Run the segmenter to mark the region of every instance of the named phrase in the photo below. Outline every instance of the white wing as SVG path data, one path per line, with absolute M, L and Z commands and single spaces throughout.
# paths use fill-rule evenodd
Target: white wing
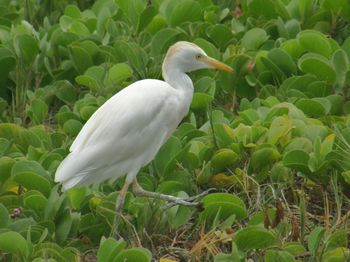
M 65 190 L 77 185 L 86 185 L 102 181 L 109 178 L 117 178 L 130 172 L 137 174 L 138 170 L 153 159 L 161 146 L 175 129 L 186 113 L 181 105 L 177 91 L 165 82 L 158 80 L 141 80 L 124 89 L 112 97 L 91 116 L 80 132 L 70 148 L 70 153 L 57 169 L 55 177 L 55 182 L 62 182 Z

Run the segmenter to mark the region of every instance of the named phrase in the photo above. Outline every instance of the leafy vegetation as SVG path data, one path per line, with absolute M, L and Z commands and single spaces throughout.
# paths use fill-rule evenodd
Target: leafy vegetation
M 148 261 L 161 258 L 190 261 L 243 261 L 248 258 L 257 261 L 349 261 L 350 159 L 350 26 L 350 3 L 346 0 L 154 0 L 38 1 L 0 0 L 0 159 L 0 261 L 74 261 L 78 260 L 121 261 Z M 128 193 L 119 233 L 125 240 L 116 240 L 109 237 L 114 216 L 114 203 L 123 181 L 109 182 L 87 188 L 77 188 L 63 194 L 53 180 L 55 171 L 76 135 L 95 110 L 114 94 L 132 82 L 145 78 L 160 78 L 162 58 L 168 47 L 178 40 L 192 41 L 201 47 L 211 56 L 224 61 L 235 69 L 232 75 L 204 70 L 190 74 L 196 86 L 190 113 L 161 150 L 154 161 L 139 174 L 138 180 L 145 189 L 186 197 L 213 187 L 218 191 L 203 197 L 203 211 L 134 196 Z

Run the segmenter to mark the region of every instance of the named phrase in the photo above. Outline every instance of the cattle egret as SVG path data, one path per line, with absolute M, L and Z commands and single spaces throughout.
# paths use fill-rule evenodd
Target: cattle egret
M 93 114 L 83 127 L 70 148 L 70 152 L 57 169 L 54 181 L 62 183 L 63 190 L 98 183 L 108 179 L 116 179 L 122 176 L 126 175 L 125 183 L 119 193 L 116 203 L 116 217 L 120 215 L 121 210 L 129 185 L 133 182 L 133 192 L 137 195 L 161 199 L 175 203 L 191 206 L 198 204 L 176 197 L 143 190 L 137 182 L 136 176 L 141 168 L 153 160 L 159 150 L 189 111 L 194 89 L 192 81 L 186 73 L 196 70 L 206 68 L 219 69 L 232 73 L 232 68 L 210 57 L 199 47 L 192 43 L 180 41 L 170 47 L 165 57 L 162 67 L 162 75 L 165 81 L 153 79 L 140 80 L 123 89 L 108 100 Z

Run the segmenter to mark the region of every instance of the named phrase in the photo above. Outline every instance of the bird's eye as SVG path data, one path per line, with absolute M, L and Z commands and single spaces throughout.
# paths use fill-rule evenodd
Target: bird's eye
M 203 56 L 201 54 L 197 54 L 196 57 L 197 61 L 198 60 Z

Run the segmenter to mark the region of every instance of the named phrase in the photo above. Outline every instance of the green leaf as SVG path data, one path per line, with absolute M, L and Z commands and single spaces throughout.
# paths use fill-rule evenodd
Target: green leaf
M 229 194 L 223 193 L 215 193 L 205 196 L 202 200 L 204 207 L 204 211 L 200 214 L 200 219 L 205 221 L 210 224 L 217 215 L 220 220 L 225 220 L 232 215 L 235 214 L 237 219 L 241 220 L 247 216 L 247 211 L 244 202 L 239 198 L 235 196 Z
M 15 160 L 15 159 L 5 156 L 4 156 L 0 158 L 0 183 L 3 183 L 11 176 L 11 172 L 12 168 L 16 161 Z
M 168 19 L 170 26 L 174 27 L 179 25 L 184 22 L 193 22 L 201 19 L 202 15 L 202 9 L 199 3 L 193 0 L 183 0 L 174 7 Z
M 14 68 L 16 64 L 16 61 L 14 53 L 9 49 L 7 48 L 0 48 L 0 80 L 8 78 L 7 77 L 9 72 L 11 72 Z
M 10 231 L 8 232 L 0 233 L 0 250 L 10 253 L 18 255 L 23 259 L 28 255 L 29 249 L 27 242 L 23 237 L 23 236 L 16 232 Z
M 126 247 L 126 243 L 125 241 L 121 239 L 117 241 L 113 238 L 110 238 L 112 237 L 105 239 L 104 236 L 101 240 L 99 249 L 97 253 L 97 254 L 98 261 L 103 261 L 110 262 L 115 261 L 116 256 Z
M 239 161 L 239 157 L 233 150 L 225 148 L 218 150 L 213 156 L 211 160 L 211 164 L 214 169 L 221 170 L 225 168 L 225 167 L 229 167 L 235 164 Z
M 259 249 L 269 247 L 275 244 L 276 242 L 276 238 L 275 234 L 268 230 L 260 226 L 249 226 L 245 228 L 238 231 L 235 235 L 233 239 L 237 245 L 238 249 L 245 251 L 248 251 L 254 249 Z
M 288 117 L 287 117 L 278 116 L 274 118 L 271 124 L 267 134 L 269 144 L 276 144 L 279 140 L 280 139 L 287 135 L 291 130 L 292 128 L 292 123 Z
M 189 218 L 190 219 L 193 212 L 194 211 L 190 208 L 185 206 L 178 205 L 169 209 L 169 220 L 171 228 L 176 229 L 185 224 L 189 222 Z M 188 198 L 188 195 L 184 192 L 182 191 L 177 194 L 178 197 L 187 198 Z
M 63 128 L 64 132 L 70 135 L 71 136 L 76 136 L 80 131 L 83 126 L 83 124 L 79 121 L 74 119 L 70 119 L 64 123 Z
M 246 51 L 253 50 L 257 50 L 268 38 L 267 34 L 266 34 L 265 30 L 264 30 L 260 28 L 253 28 L 246 32 L 242 39 L 241 40 L 241 45 Z
M 133 71 L 128 64 L 124 63 L 119 63 L 114 65 L 108 70 L 107 77 L 105 80 L 105 84 L 113 86 L 114 85 L 118 85 L 122 84 L 122 83 L 133 75 Z
M 325 252 L 322 256 L 322 262 L 339 262 L 348 261 L 350 257 L 350 253 L 348 247 L 341 247 Z
M 251 165 L 256 172 L 258 172 L 265 167 L 270 165 L 277 161 L 280 157 L 280 153 L 278 151 L 275 147 L 265 147 L 258 149 L 252 154 L 251 159 Z
M 270 50 L 267 57 L 274 63 L 287 75 L 292 75 L 296 74 L 297 70 L 297 67 L 292 58 L 287 52 L 282 49 L 278 48 L 273 48 L 275 49 Z
M 180 152 L 182 148 L 180 140 L 176 137 L 172 136 L 168 140 L 161 148 L 157 154 L 154 160 L 154 162 L 156 169 L 159 173 L 159 174 L 163 175 L 165 170 L 167 166 L 176 155 Z
M 37 190 L 44 194 L 46 196 L 48 196 L 51 190 L 51 182 L 52 178 L 43 168 L 38 162 L 34 161 L 24 160 L 16 162 L 13 166 L 11 174 L 11 178 L 16 182 L 21 185 L 22 185 L 28 189 L 32 189 Z
M 87 26 L 86 26 L 82 23 L 78 21 L 74 21 L 69 25 L 68 30 L 68 32 L 70 32 L 82 37 L 90 35 L 90 32 Z
M 77 97 L 77 91 L 76 89 L 69 81 L 65 80 L 59 80 L 61 81 L 56 81 L 54 82 L 55 92 L 56 97 L 62 101 L 67 104 L 72 104 L 76 101 Z
M 0 229 L 3 228 L 7 227 L 8 223 L 10 222 L 10 218 L 6 207 L 1 203 L 0 204 Z
M 283 251 L 284 250 L 288 252 L 294 256 L 300 255 L 305 253 L 306 251 L 305 247 L 301 244 L 298 242 L 288 242 L 290 243 L 286 243 L 283 247 Z
M 292 168 L 305 173 L 309 173 L 308 162 L 310 157 L 309 156 L 306 152 L 302 150 L 296 149 L 297 150 L 292 150 L 284 154 L 283 160 L 283 164 L 287 167 Z
M 75 80 L 79 85 L 85 86 L 89 88 L 90 88 L 91 91 L 96 92 L 100 91 L 100 85 L 98 81 L 92 77 L 87 75 L 80 75 L 76 77 Z
M 71 211 L 67 208 L 62 212 L 61 212 L 59 217 L 55 220 L 56 229 L 55 233 L 56 241 L 59 243 L 61 243 L 68 238 L 68 237 L 73 225 L 73 217 Z
M 14 39 L 14 44 L 15 50 L 18 56 L 22 59 L 24 63 L 28 65 L 32 63 L 39 52 L 39 47 L 38 42 L 33 36 L 25 34 L 19 34 L 21 35 L 17 35 Z
M 67 193 L 68 198 L 71 204 L 72 208 L 77 209 L 78 209 L 82 206 L 81 205 L 86 198 L 89 192 L 88 188 L 84 187 L 80 188 L 74 188 L 70 189 Z
M 347 248 L 348 246 L 347 230 L 343 229 L 344 230 L 338 230 L 332 233 L 326 241 L 325 246 L 325 252 L 329 251 L 336 248 L 342 247 Z
M 331 46 L 327 38 L 321 33 L 317 31 L 311 30 L 307 30 L 300 32 L 297 36 L 297 38 L 302 47 L 306 49 L 306 50 L 310 52 L 319 54 L 323 56 L 323 57 L 330 58 L 332 50 Z
M 344 86 L 346 79 L 346 73 L 349 67 L 349 60 L 345 51 L 341 49 L 339 49 L 333 53 L 332 59 L 332 63 L 335 69 L 336 73 L 337 82 L 341 87 Z
M 40 192 L 35 190 L 31 190 L 27 192 L 26 192 L 23 199 L 23 203 L 25 208 L 30 209 L 37 213 L 40 217 L 43 217 L 44 213 L 44 211 L 48 202 L 46 197 Z
M 143 248 L 129 248 L 131 249 L 124 250 L 120 252 L 117 256 L 114 261 L 119 262 L 132 261 L 145 262 L 149 262 L 152 260 L 152 256 L 151 252 L 147 249 Z
M 317 54 L 308 53 L 304 55 L 298 60 L 298 68 L 305 73 L 309 73 L 316 76 L 318 79 L 326 81 L 332 83 L 334 83 L 336 79 L 336 72 L 335 70 L 327 59 L 322 56 Z
M 64 14 L 69 16 L 75 19 L 77 19 L 81 18 L 81 13 L 78 7 L 74 5 L 67 5 L 64 11 Z
M 157 32 L 152 39 L 151 46 L 151 54 L 156 57 L 160 55 L 165 53 L 170 46 L 177 41 L 181 40 L 185 40 L 185 37 L 182 31 L 172 28 L 166 28 Z
M 193 98 L 191 105 L 191 109 L 194 110 L 203 110 L 207 109 L 208 105 L 212 102 L 214 98 L 211 96 L 205 93 L 201 93 L 198 92 L 194 93 Z
M 304 48 L 302 47 L 297 39 L 291 39 L 282 43 L 281 48 L 282 49 L 288 53 L 293 59 L 298 59 L 303 52 L 304 52 Z
M 222 50 L 224 50 L 229 42 L 232 40 L 233 36 L 232 32 L 231 32 L 230 28 L 222 24 L 219 24 L 215 25 L 210 28 L 209 29 L 207 33 L 208 35 L 218 47 Z
M 329 113 L 331 106 L 330 102 L 327 99 L 323 98 L 315 98 L 311 99 L 301 99 L 296 102 L 295 105 L 300 109 L 307 115 L 311 117 L 318 117 L 323 116 Z
M 309 236 L 308 241 L 308 248 L 314 258 L 315 254 L 316 255 L 322 239 L 324 235 L 325 231 L 325 228 L 321 227 L 315 227 L 317 228 L 313 229 Z
M 289 253 L 285 251 L 269 250 L 265 253 L 264 260 L 266 262 L 291 262 L 295 261 L 294 256 Z
M 41 124 L 44 120 L 48 112 L 48 106 L 43 100 L 39 99 L 35 99 L 31 102 L 31 106 L 27 109 L 28 115 L 35 124 Z
M 83 74 L 85 70 L 92 66 L 93 65 L 93 61 L 92 58 L 89 53 L 85 49 L 80 46 L 76 45 L 71 45 L 69 48 L 71 59 L 78 73 Z

